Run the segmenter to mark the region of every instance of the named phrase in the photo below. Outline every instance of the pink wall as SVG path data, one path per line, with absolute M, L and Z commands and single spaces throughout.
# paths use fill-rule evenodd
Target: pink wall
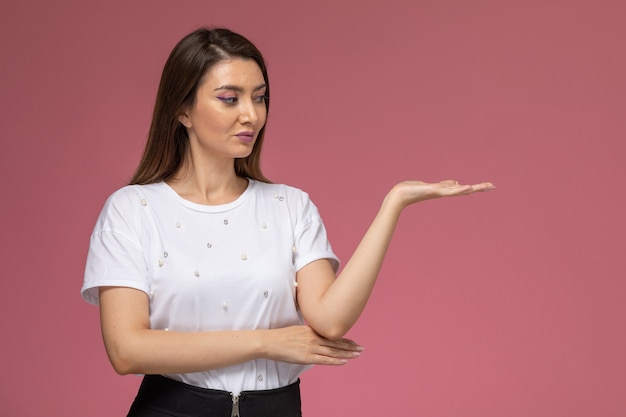
M 626 114 L 626 9 L 622 1 L 319 1 L 312 2 L 200 1 L 151 1 L 124 2 L 46 1 L 3 2 L 0 8 L 1 173 L 4 194 L 0 205 L 2 258 L 0 416 L 123 416 L 141 379 L 117 376 L 108 364 L 100 338 L 97 309 L 82 302 L 79 295 L 88 237 L 105 197 L 127 180 L 140 157 L 162 64 L 178 39 L 199 25 L 224 25 L 246 34 L 266 53 L 272 81 L 272 106 L 264 166 L 270 178 L 309 190 L 325 218 L 335 250 L 346 261 L 387 189 L 400 179 L 493 181 L 499 188 L 493 193 L 454 200 L 428 202 L 406 211 L 369 307 L 349 335 L 367 347 L 363 357 L 343 368 L 316 368 L 303 376 L 304 412 L 306 416 L 377 416 L 558 417 L 626 415 L 626 260 L 625 182 Z

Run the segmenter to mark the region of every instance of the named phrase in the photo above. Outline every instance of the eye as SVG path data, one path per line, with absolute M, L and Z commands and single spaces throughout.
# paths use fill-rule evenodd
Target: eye
M 258 96 L 254 99 L 256 103 L 264 103 L 270 98 L 266 95 L 260 95 L 262 96 Z
M 236 97 L 218 97 L 220 96 L 216 97 L 221 101 L 227 104 L 235 104 L 238 102 L 238 98 Z

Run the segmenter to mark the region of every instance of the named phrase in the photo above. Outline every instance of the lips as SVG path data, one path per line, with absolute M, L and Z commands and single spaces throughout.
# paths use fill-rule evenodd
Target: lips
M 245 131 L 247 132 L 241 132 L 236 135 L 242 142 L 244 142 L 248 143 L 253 141 L 255 136 L 254 132 L 250 131 Z

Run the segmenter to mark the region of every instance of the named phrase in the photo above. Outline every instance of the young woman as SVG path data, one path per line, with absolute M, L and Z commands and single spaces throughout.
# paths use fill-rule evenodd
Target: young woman
M 173 50 L 164 68 L 145 152 L 131 183 L 109 197 L 92 233 L 82 294 L 85 300 L 100 306 L 102 331 L 106 350 L 114 369 L 121 374 L 146 374 L 128 416 L 205 416 L 300 417 L 299 375 L 311 364 L 340 365 L 358 357 L 363 347 L 343 337 L 360 316 L 371 292 L 401 211 L 410 204 L 437 197 L 465 195 L 494 188 L 492 184 L 459 185 L 455 180 L 429 184 L 413 180 L 394 185 L 383 201 L 379 212 L 340 276 L 336 276 L 339 262 L 332 251 L 319 213 L 305 192 L 285 185 L 271 184 L 261 173 L 259 164 L 269 106 L 269 80 L 261 53 L 247 39 L 226 29 L 200 29 L 183 38 Z

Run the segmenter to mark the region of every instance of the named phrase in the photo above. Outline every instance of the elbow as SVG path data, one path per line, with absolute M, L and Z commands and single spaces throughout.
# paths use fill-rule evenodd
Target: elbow
M 343 338 L 352 327 L 354 325 L 354 321 L 346 318 L 339 318 L 334 314 L 319 314 L 314 316 L 309 315 L 304 317 L 307 324 L 310 327 L 319 335 L 330 340 L 338 340 Z
M 109 360 L 115 372 L 120 375 L 126 375 L 140 373 L 136 370 L 136 366 L 134 366 L 133 362 L 122 357 L 118 356 L 109 355 Z
M 139 371 L 135 370 L 135 368 L 130 362 L 117 359 L 113 360 L 110 360 L 114 370 L 118 375 L 125 375 L 141 373 Z
M 324 326 L 312 326 L 313 330 L 314 330 L 321 336 L 327 339 L 332 340 L 338 340 L 344 337 L 347 332 L 349 331 L 351 326 L 339 323 L 334 323 Z
M 114 349 L 107 349 L 107 354 L 110 362 L 115 372 L 120 375 L 138 374 L 143 373 L 139 365 L 135 359 L 134 361 L 132 354 L 125 348 L 118 347 Z

